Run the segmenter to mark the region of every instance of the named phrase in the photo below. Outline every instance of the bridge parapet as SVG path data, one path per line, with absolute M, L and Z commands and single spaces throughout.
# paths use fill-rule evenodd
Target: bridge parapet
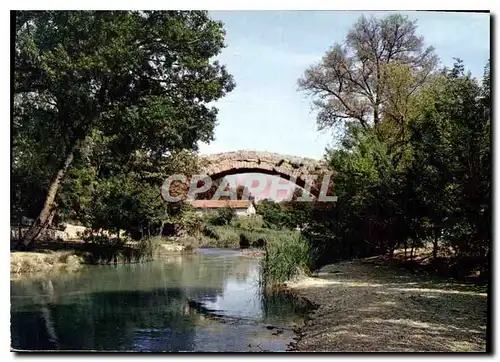
M 229 175 L 252 172 L 276 175 L 289 180 L 294 180 L 297 185 L 303 188 L 307 180 L 308 176 L 316 175 L 320 176 L 328 172 L 327 164 L 323 161 L 310 158 L 291 156 L 268 152 L 247 150 L 207 155 L 201 155 L 199 160 L 200 172 L 213 178 L 220 178 Z M 313 194 L 317 194 L 320 186 L 313 182 Z

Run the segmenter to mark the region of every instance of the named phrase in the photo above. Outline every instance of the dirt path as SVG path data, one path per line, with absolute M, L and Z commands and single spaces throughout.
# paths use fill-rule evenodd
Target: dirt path
M 381 266 L 352 261 L 325 266 L 312 277 L 288 284 L 290 288 L 319 306 L 308 323 L 302 329 L 303 334 L 296 346 L 297 351 L 470 351 L 486 351 L 487 299 L 487 294 L 476 287 L 443 280 L 438 281 Z

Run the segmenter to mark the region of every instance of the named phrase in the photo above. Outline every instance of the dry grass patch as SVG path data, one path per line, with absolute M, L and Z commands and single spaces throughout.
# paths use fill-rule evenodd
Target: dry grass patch
M 59 252 L 50 251 L 46 252 L 11 252 L 11 275 L 19 275 L 29 273 L 33 273 L 48 272 L 56 269 L 75 270 L 79 268 L 82 262 L 82 258 L 69 251 Z

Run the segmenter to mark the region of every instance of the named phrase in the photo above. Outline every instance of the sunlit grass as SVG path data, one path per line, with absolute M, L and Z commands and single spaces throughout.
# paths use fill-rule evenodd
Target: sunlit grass
M 56 269 L 63 268 L 61 269 L 71 270 L 76 269 L 80 266 L 82 259 L 74 253 L 66 251 L 62 252 L 56 252 L 52 251 L 44 253 L 34 252 L 15 252 L 11 253 L 10 268 L 11 274 L 16 275 L 31 273 L 47 272 Z
M 273 235 L 267 239 L 266 248 L 266 256 L 261 260 L 262 276 L 262 283 L 267 286 L 270 286 L 288 281 L 292 279 L 302 272 L 309 272 L 309 245 L 303 238 L 299 232 L 289 231 L 283 231 Z

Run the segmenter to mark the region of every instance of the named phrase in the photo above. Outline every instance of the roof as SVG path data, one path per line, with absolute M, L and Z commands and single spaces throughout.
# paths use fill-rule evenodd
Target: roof
M 196 208 L 222 208 L 226 207 L 235 208 L 247 208 L 254 202 L 243 200 L 194 200 L 189 203 Z

